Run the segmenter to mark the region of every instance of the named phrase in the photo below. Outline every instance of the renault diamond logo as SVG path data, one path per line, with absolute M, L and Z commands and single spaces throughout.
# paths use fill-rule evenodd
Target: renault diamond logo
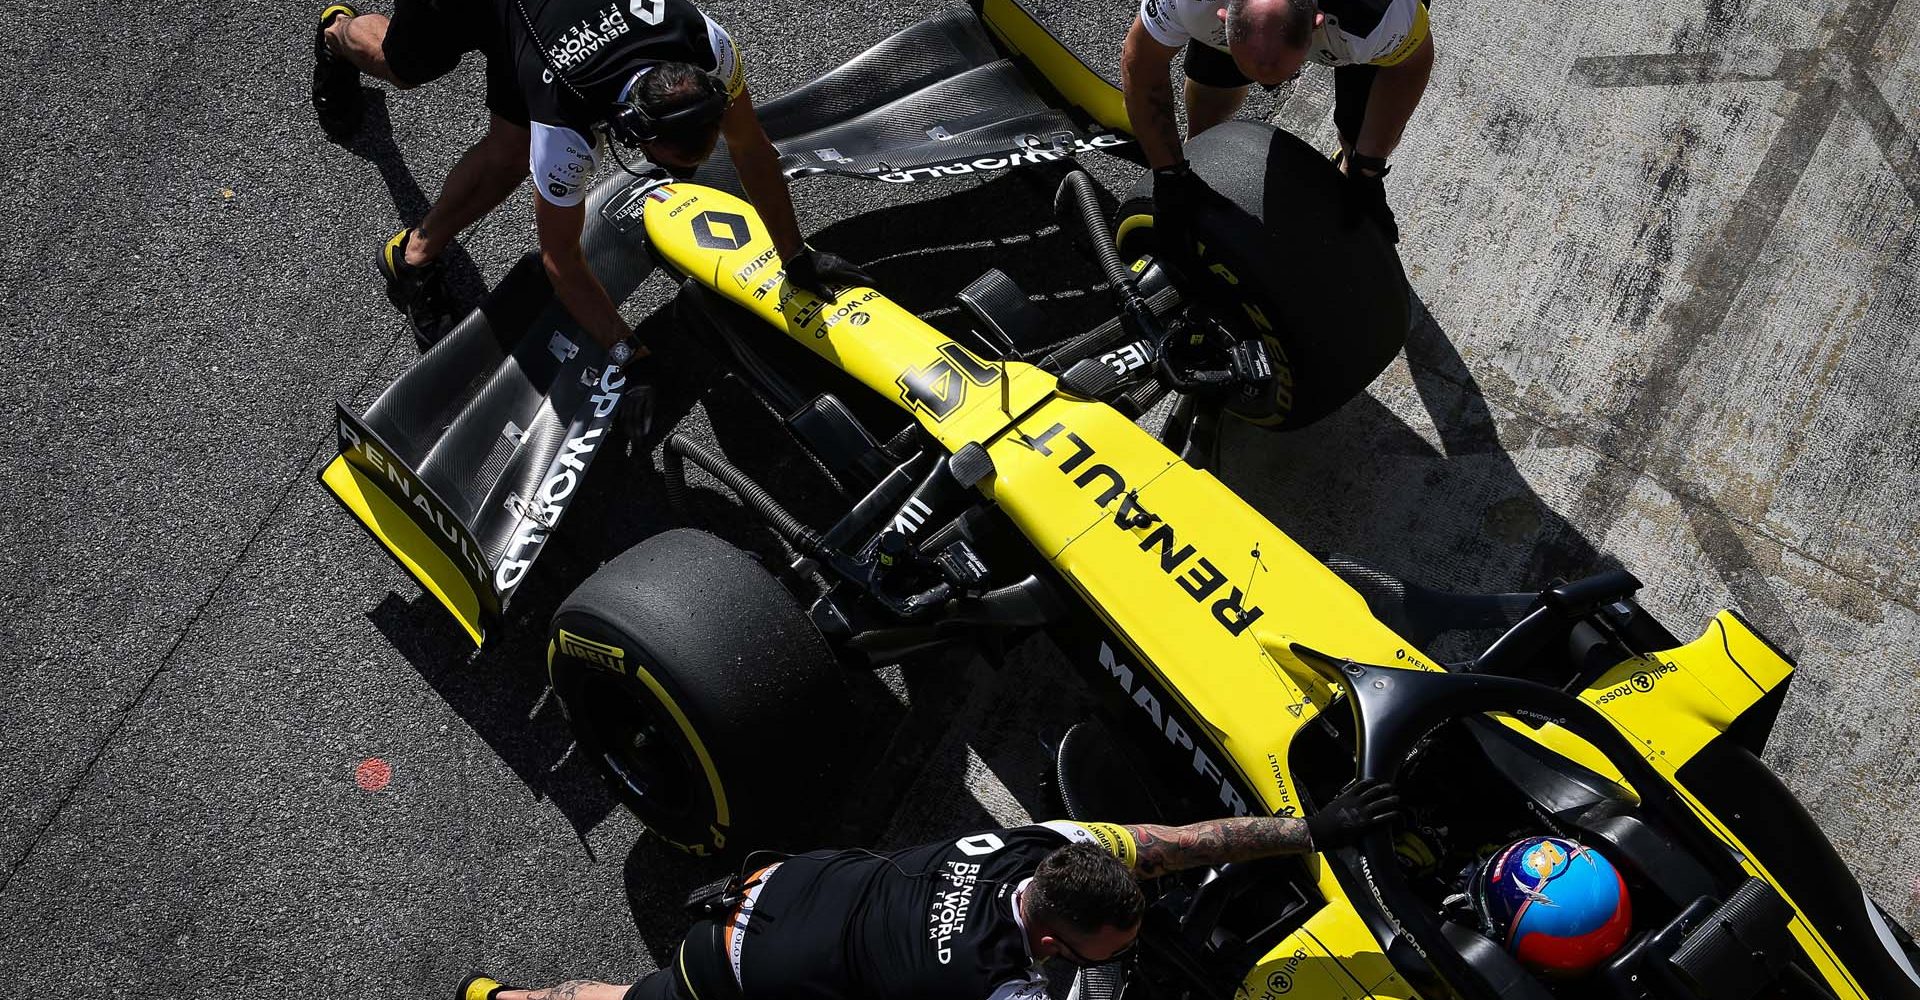
M 692 221 L 692 229 L 697 244 L 703 248 L 715 250 L 735 250 L 745 245 L 752 236 L 747 221 L 742 216 L 726 212 L 706 211 L 694 217 Z

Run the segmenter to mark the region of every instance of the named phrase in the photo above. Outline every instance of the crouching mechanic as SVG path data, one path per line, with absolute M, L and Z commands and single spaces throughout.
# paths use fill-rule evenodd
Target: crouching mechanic
M 336 2 L 321 12 L 313 98 L 323 126 L 335 135 L 349 134 L 361 118 L 359 74 L 364 72 L 406 89 L 449 73 L 465 52 L 481 51 L 486 59 L 486 104 L 491 113 L 488 131 L 459 161 L 425 219 L 388 240 L 379 257 L 391 297 L 409 314 L 424 344 L 436 339 L 452 324 L 437 258 L 456 234 L 503 201 L 532 172 L 540 253 L 556 296 L 576 321 L 618 361 L 647 350 L 628 342 L 629 328 L 588 264 L 580 244 L 587 192 L 602 155 L 593 139 L 598 131 L 677 177 L 687 178 L 710 156 L 722 134 L 747 196 L 759 212 L 795 286 L 826 296 L 830 285 L 872 284 L 865 274 L 833 255 L 812 250 L 803 242 L 775 150 L 756 117 L 739 54 L 729 34 L 688 0 L 398 0 L 391 19 Z
M 1122 77 L 1127 112 L 1154 175 L 1155 227 L 1172 215 L 1176 237 L 1184 236 L 1179 217 L 1207 192 L 1182 155 L 1173 100 L 1170 63 L 1183 47 L 1188 139 L 1229 118 L 1241 105 L 1251 82 L 1272 88 L 1295 78 L 1307 60 L 1335 67 L 1334 121 L 1341 140 L 1337 163 L 1350 180 L 1353 200 L 1397 243 L 1398 229 L 1383 189 L 1389 160 L 1427 86 L 1434 58 L 1425 0 L 1155 0 L 1144 0 L 1122 47 Z
M 1058 821 L 984 833 L 883 854 L 860 850 L 804 854 L 761 869 L 743 881 L 739 901 L 694 925 L 666 967 L 633 987 L 579 980 L 544 989 L 518 990 L 481 976 L 462 984 L 457 1000 L 949 1000 L 1046 1000 L 1046 981 L 1039 964 L 1052 957 L 1081 966 L 1113 961 L 1133 949 L 1147 902 L 1137 880 L 1177 870 L 1338 847 L 1399 814 L 1399 799 L 1386 784 L 1363 781 L 1306 818 L 1258 817 L 1224 819 L 1177 827 Z

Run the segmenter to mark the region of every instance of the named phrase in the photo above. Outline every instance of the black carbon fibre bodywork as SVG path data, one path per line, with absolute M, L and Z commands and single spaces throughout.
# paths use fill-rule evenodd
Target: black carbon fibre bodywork
M 1874 905 L 1810 814 L 1774 772 L 1735 738 L 1723 737 L 1714 741 L 1678 769 L 1677 778 L 1757 855 L 1769 864 L 1771 873 L 1835 952 L 1838 960 L 1871 997 L 1920 999 L 1920 982 L 1902 948 L 1888 939 L 1890 924 L 1872 909 Z
M 987 29 L 971 9 L 958 8 L 901 31 L 825 75 L 758 107 L 760 120 L 781 155 L 782 170 L 791 178 L 826 173 L 904 183 L 1008 168 L 1098 149 L 1125 147 L 1125 137 L 1102 130 L 1047 93 L 1044 84 L 996 47 Z M 738 183 L 723 145 L 695 176 L 697 182 L 738 192 Z

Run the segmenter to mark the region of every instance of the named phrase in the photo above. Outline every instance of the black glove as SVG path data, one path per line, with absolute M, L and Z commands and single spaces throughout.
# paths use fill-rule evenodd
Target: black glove
M 818 250 L 803 244 L 802 251 L 786 261 L 784 265 L 787 279 L 790 284 L 824 299 L 836 298 L 836 286 L 843 288 L 857 286 L 873 287 L 874 279 L 856 265 L 830 252 Z
M 1349 196 L 1355 209 L 1378 225 L 1390 243 L 1398 243 L 1399 232 L 1394 214 L 1387 201 L 1383 180 L 1389 171 L 1385 160 L 1354 154 L 1347 165 Z
M 635 356 L 622 367 L 627 380 L 614 415 L 614 422 L 631 444 L 637 446 L 643 443 L 652 427 L 657 395 L 656 385 L 659 366 L 653 354 Z
M 1368 778 L 1355 783 L 1319 810 L 1305 818 L 1312 849 L 1322 852 L 1350 844 L 1370 828 L 1401 816 L 1400 798 L 1389 783 Z
M 1161 256 L 1177 266 L 1191 265 L 1195 260 L 1195 243 L 1191 228 L 1191 220 L 1212 192 L 1192 169 L 1189 161 L 1183 160 L 1177 165 L 1155 169 L 1152 173 L 1154 212 L 1154 242 Z

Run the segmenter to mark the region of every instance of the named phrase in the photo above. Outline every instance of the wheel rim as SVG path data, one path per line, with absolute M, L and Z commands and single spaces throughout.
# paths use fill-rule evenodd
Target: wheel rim
M 687 829 L 705 829 L 706 820 L 701 810 L 708 810 L 705 776 L 698 759 L 663 706 L 624 680 L 610 675 L 599 675 L 584 679 L 572 714 L 582 742 L 622 799 L 650 826 L 673 828 L 677 834 Z

